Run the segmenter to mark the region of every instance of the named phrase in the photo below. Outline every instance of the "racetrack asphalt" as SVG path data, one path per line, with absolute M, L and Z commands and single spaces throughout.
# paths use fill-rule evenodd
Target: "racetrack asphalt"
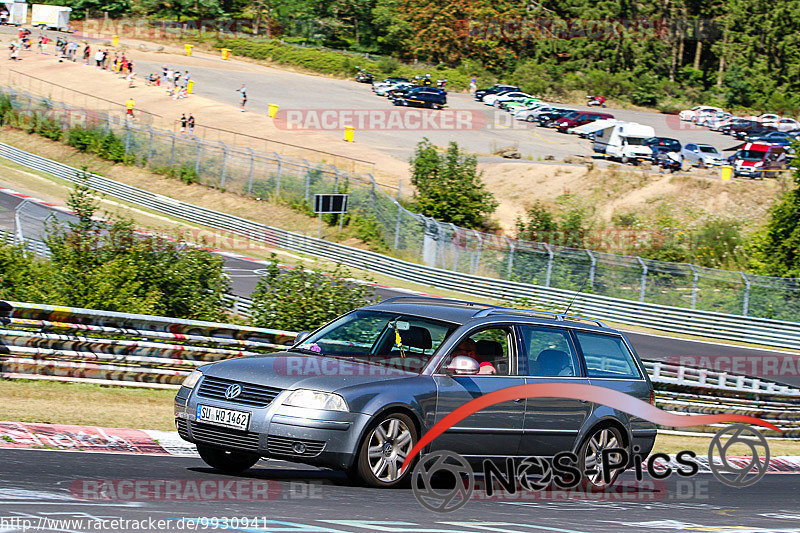
M 736 358 L 748 364 L 747 368 L 761 369 L 762 365 L 752 363 L 761 359 L 779 357 L 788 353 L 766 348 L 754 348 L 732 345 L 719 342 L 683 339 L 653 334 L 625 332 L 640 357 L 653 360 L 674 362 L 681 356 L 693 356 L 697 361 L 702 357 L 716 358 L 723 357 Z M 232 293 L 238 296 L 250 297 L 263 273 L 264 263 L 256 262 L 224 255 L 224 270 L 230 276 Z M 0 228 L 11 232 L 14 226 L 13 209 L 23 201 L 10 194 L 0 193 Z M 798 373 L 797 354 L 787 354 L 793 357 L 795 371 L 779 375 L 761 376 L 759 371 L 751 372 L 742 372 L 800 387 L 800 377 Z M 375 294 L 382 299 L 394 296 L 408 296 L 410 291 L 388 287 L 375 286 Z M 430 293 L 435 294 L 435 288 L 431 288 Z M 64 217 L 63 212 L 58 215 Z
M 8 526 L 10 519 L 25 520 L 45 531 L 96 531 L 89 522 L 94 519 L 166 520 L 165 530 L 187 529 L 187 519 L 200 530 L 319 533 L 407 532 L 411 533 L 546 532 L 574 533 L 634 531 L 716 531 L 761 532 L 798 531 L 797 493 L 800 489 L 800 475 L 769 474 L 752 486 L 738 489 L 725 486 L 708 473 L 685 479 L 674 475 L 662 483 L 646 478 L 636 489 L 632 486 L 613 496 L 583 496 L 556 492 L 546 499 L 509 495 L 503 499 L 487 500 L 476 496 L 463 507 L 449 514 L 428 511 L 419 505 L 410 489 L 379 490 L 352 485 L 343 474 L 280 461 L 263 461 L 239 478 L 217 473 L 196 458 L 72 452 L 0 449 L 0 530 L 22 531 Z M 251 500 L 252 488 L 266 484 L 270 499 Z M 163 488 L 157 496 L 154 487 L 177 481 L 180 488 L 167 497 Z M 242 527 L 242 519 L 258 520 L 257 527 Z M 69 519 L 85 521 L 66 524 L 46 521 Z M 116 530 L 156 530 L 156 528 L 120 527 Z M 219 527 L 202 528 L 203 523 L 212 523 L 215 518 Z M 194 501 L 179 500 L 180 495 L 196 497 Z M 632 477 L 626 474 L 624 480 L 633 483 Z

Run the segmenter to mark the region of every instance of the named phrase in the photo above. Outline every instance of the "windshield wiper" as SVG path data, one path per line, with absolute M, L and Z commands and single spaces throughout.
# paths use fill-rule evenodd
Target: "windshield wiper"
M 300 347 L 291 347 L 293 348 L 289 348 L 285 351 L 290 352 L 296 352 L 305 354 L 321 356 L 324 355 L 319 351 L 312 350 L 308 348 Z

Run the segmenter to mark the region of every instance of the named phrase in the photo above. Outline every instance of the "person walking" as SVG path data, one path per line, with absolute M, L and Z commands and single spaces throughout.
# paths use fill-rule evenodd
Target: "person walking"
M 87 65 L 89 64 L 89 59 L 91 56 L 91 50 L 90 46 L 87 41 L 85 45 L 83 52 L 83 56 L 84 64 Z
M 134 114 L 133 112 L 135 104 L 135 103 L 132 97 L 129 97 L 125 104 L 126 106 L 126 120 L 129 118 L 134 118 Z
M 244 113 L 247 100 L 247 93 L 245 84 L 243 83 L 239 89 L 236 91 L 241 93 L 242 101 L 241 99 L 240 110 L 242 113 L 243 111 Z
M 180 130 L 181 134 L 183 134 L 186 132 L 187 120 L 185 113 L 181 115 L 180 122 L 181 127 Z
M 190 114 L 187 120 L 188 127 L 188 131 L 190 135 L 193 135 L 195 126 L 195 119 L 191 113 Z
M 472 77 L 470 82 L 469 91 L 472 95 L 473 94 L 477 91 L 477 81 L 476 77 Z
M 96 67 L 100 69 L 103 59 L 103 53 L 101 49 L 98 49 L 94 57 L 96 63 Z

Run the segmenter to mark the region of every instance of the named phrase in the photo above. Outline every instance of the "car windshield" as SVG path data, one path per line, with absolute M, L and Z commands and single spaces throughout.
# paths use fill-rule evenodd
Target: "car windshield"
M 579 114 L 579 112 L 573 111 L 571 112 L 567 112 L 564 114 L 563 114 L 561 118 L 567 119 L 571 119 L 577 117 Z
M 330 357 L 341 357 L 418 372 L 422 370 L 438 347 L 458 326 L 454 324 L 430 319 L 394 313 L 365 310 L 357 310 L 334 321 L 308 337 L 290 350 L 306 353 L 314 353 Z
M 763 160 L 765 153 L 764 151 L 754 150 L 743 150 L 739 152 L 738 158 L 747 161 L 759 161 Z
M 699 146 L 699 150 L 704 153 L 717 154 L 719 153 L 716 148 L 715 148 L 711 146 Z

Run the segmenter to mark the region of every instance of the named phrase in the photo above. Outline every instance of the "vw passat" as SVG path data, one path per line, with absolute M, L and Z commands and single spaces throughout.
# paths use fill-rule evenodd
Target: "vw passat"
M 518 385 L 546 382 L 580 383 L 608 387 L 652 403 L 654 391 L 643 366 L 623 334 L 592 319 L 557 314 L 504 308 L 467 302 L 416 297 L 399 297 L 347 313 L 312 333 L 299 335 L 294 346 L 278 353 L 225 360 L 202 367 L 187 377 L 175 400 L 176 425 L 182 438 L 196 444 L 201 458 L 212 467 L 228 473 L 238 473 L 251 467 L 261 458 L 276 458 L 341 470 L 369 485 L 390 488 L 404 481 L 411 469 L 400 468 L 421 435 L 454 409 L 483 394 Z M 495 404 L 469 416 L 434 440 L 425 451 L 450 450 L 476 461 L 486 457 L 533 456 L 551 457 L 561 451 L 573 451 L 591 472 L 603 449 L 622 447 L 646 456 L 655 441 L 655 425 L 606 406 L 576 400 L 549 398 L 532 398 Z M 599 472 L 583 481 L 598 489 L 613 483 L 617 473 L 606 483 Z

